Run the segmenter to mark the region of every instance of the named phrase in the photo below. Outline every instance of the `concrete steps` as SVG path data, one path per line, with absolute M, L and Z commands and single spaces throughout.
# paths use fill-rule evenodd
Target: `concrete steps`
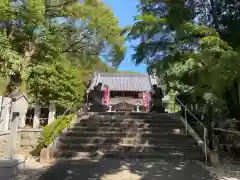
M 89 152 L 77 152 L 73 150 L 70 150 L 66 151 L 60 151 L 54 156 L 61 158 L 63 157 L 72 159 L 71 158 L 75 159 L 84 157 L 84 158 L 88 157 L 92 158 L 102 156 L 100 157 L 108 158 L 133 159 L 162 159 L 187 160 L 204 160 L 204 155 L 203 157 L 202 153 L 197 153 L 189 154 L 187 155 L 181 152 L 177 153 L 177 152 L 174 153 L 170 152 L 164 153 L 160 153 L 138 152 L 97 152 L 93 153 Z
M 148 128 L 150 127 L 145 128 L 131 127 L 97 127 L 88 127 L 84 126 L 86 127 L 76 127 L 72 128 L 69 132 L 73 132 L 78 133 L 78 132 L 85 133 L 93 132 L 94 133 L 111 132 L 122 133 L 120 132 L 139 133 L 156 133 L 160 132 L 172 134 L 184 134 L 185 130 L 184 128 L 169 128 L 167 129 L 163 127 L 156 127 Z
M 114 120 L 81 120 L 80 122 L 76 122 L 76 121 L 71 123 L 71 127 L 99 127 L 134 127 L 143 128 L 150 127 L 148 128 L 157 127 L 165 127 L 180 128 L 184 128 L 184 126 L 180 124 L 178 123 L 180 122 L 170 121 L 155 121 L 151 122 L 151 120 Z
M 166 120 L 162 119 L 144 118 L 143 117 L 141 118 L 114 118 L 114 116 L 110 118 L 106 117 L 96 118 L 94 118 L 85 119 L 81 120 L 81 123 L 88 122 L 96 122 L 100 123 L 98 122 L 109 123 L 114 123 L 118 122 L 123 123 L 125 122 L 130 123 L 149 123 L 154 124 L 169 123 L 167 122 L 171 123 L 175 123 L 176 125 L 176 120 L 174 119 L 170 119 Z M 79 122 L 75 120 L 74 122 L 78 123 Z
M 198 147 L 182 147 L 167 145 L 169 146 L 161 145 L 163 146 L 153 145 L 147 146 L 143 144 L 139 144 L 135 146 L 131 144 L 121 144 L 115 145 L 111 144 L 107 145 L 89 144 L 73 144 L 69 145 L 65 144 L 63 144 L 57 148 L 61 149 L 65 149 L 65 151 L 60 151 L 57 155 L 58 157 L 65 156 L 68 154 L 73 153 L 71 154 L 78 153 L 88 153 L 92 155 L 96 154 L 96 152 L 100 152 L 104 154 L 104 157 L 121 157 L 121 156 L 149 158 L 177 158 L 175 157 L 187 159 L 203 160 L 205 158 L 204 157 L 201 151 Z
M 99 116 L 98 117 L 104 116 L 107 117 L 115 116 L 120 117 L 139 118 L 156 118 L 169 117 L 170 114 L 166 113 L 160 113 L 162 114 L 157 113 L 153 113 L 137 112 L 99 112 L 94 114 Z
M 186 160 L 198 160 L 203 161 L 204 159 L 204 155 L 203 157 L 202 153 L 196 153 L 196 152 L 192 154 L 188 154 L 188 155 L 184 153 L 180 152 L 169 152 L 165 153 L 161 152 L 153 153 L 154 152 L 148 153 L 150 152 L 144 153 L 145 152 L 137 153 L 139 152 L 134 153 L 118 152 L 106 152 L 108 153 L 104 153 L 104 157 L 109 158 L 125 158 L 132 159 L 130 158 L 147 159 L 172 159 L 177 160 L 175 159 Z
M 112 144 L 108 143 L 110 144 L 60 144 L 57 148 L 61 149 L 70 150 L 74 149 L 77 152 L 94 152 L 98 151 L 105 152 L 128 152 L 135 153 L 133 152 L 141 153 L 139 152 L 147 153 L 145 152 L 152 153 L 170 153 L 168 152 L 175 153 L 193 153 L 195 152 L 200 148 L 196 147 L 188 147 L 170 146 L 150 145 L 140 144 L 136 145 L 130 144 L 121 144 L 123 143 L 116 144 Z
M 115 137 L 124 138 L 122 137 L 129 138 L 133 138 L 137 137 L 142 138 L 152 138 L 167 139 L 171 139 L 173 142 L 178 141 L 182 141 L 184 144 L 184 141 L 188 138 L 190 138 L 186 135 L 180 135 L 165 133 L 141 133 L 123 132 L 98 132 L 100 133 L 94 132 L 69 132 L 64 136 L 73 137 L 77 137 L 75 136 L 90 138 L 94 136 L 103 137 Z
M 55 155 L 58 157 L 77 157 L 81 154 L 88 154 L 92 156 L 98 152 L 104 153 L 104 156 L 115 157 L 162 158 L 178 158 L 202 160 L 204 157 L 200 149 L 192 138 L 184 133 L 185 129 L 181 122 L 171 115 L 167 114 L 127 113 L 129 114 L 123 113 L 98 113 L 90 116 L 88 119 L 80 119 L 72 122 L 71 127 L 65 134 L 61 134 L 56 144 Z
M 172 146 L 173 144 L 176 146 L 183 147 L 189 147 L 196 146 L 196 145 L 193 139 L 189 138 L 190 139 L 185 139 L 184 144 L 182 141 L 174 142 L 174 141 L 170 139 L 158 138 L 139 138 L 141 139 L 135 138 L 129 138 L 123 137 L 125 138 L 119 137 L 101 137 L 97 136 L 87 137 L 78 137 L 74 136 L 76 137 L 64 137 L 60 138 L 59 143 L 70 144 L 114 144 L 122 143 L 125 144 L 146 144 L 160 146 Z

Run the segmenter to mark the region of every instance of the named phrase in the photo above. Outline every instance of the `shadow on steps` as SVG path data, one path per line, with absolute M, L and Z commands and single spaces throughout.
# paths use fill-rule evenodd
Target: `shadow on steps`
M 83 159 L 81 160 L 62 160 L 53 165 L 52 167 L 46 170 L 38 180 L 65 180 L 69 179 L 74 180 L 124 180 L 188 180 L 200 180 L 204 179 L 211 180 L 215 180 L 208 172 L 195 162 L 191 161 L 163 160 L 135 159 L 137 160 L 129 159 L 103 159 L 95 161 Z
M 137 114 L 130 113 L 126 115 L 120 113 L 116 114 L 98 113 L 100 114 L 91 115 L 89 118 L 75 121 L 72 126 L 66 134 L 60 136 L 59 140 L 57 143 L 55 155 L 57 157 L 71 158 L 85 156 L 93 157 L 100 154 L 106 157 L 149 158 L 172 158 L 201 160 L 205 158 L 191 137 L 184 134 L 184 129 L 183 125 L 169 114 L 157 114 L 145 113 Z

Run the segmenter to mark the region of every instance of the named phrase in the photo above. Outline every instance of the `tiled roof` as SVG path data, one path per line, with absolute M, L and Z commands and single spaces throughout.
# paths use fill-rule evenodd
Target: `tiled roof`
M 152 91 L 152 87 L 149 75 L 147 74 L 133 74 L 109 73 L 95 73 L 93 76 L 91 85 L 89 89 L 89 90 L 93 90 L 94 86 L 95 86 L 99 83 L 101 83 L 104 85 L 108 85 L 109 89 L 113 91 L 145 91 L 150 92 Z M 103 90 L 103 85 L 102 88 Z

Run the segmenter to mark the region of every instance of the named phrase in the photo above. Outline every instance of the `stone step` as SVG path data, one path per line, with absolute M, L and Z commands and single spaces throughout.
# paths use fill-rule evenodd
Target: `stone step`
M 85 127 L 92 128 L 99 127 L 106 128 L 113 127 L 117 128 L 121 127 L 144 128 L 176 128 L 186 128 L 181 124 L 175 124 L 171 123 L 159 124 L 141 123 L 131 123 L 133 124 L 125 123 L 104 123 L 92 122 L 84 123 L 80 122 L 80 123 L 73 122 L 71 125 L 71 128 Z
M 140 128 L 149 127 L 179 127 L 177 128 L 185 127 L 179 122 L 162 122 L 160 121 L 156 122 L 152 121 L 148 122 L 138 121 L 97 121 L 87 120 L 84 120 L 80 121 L 74 121 L 71 123 L 71 127 L 78 127 L 76 126 L 85 127 L 105 127 L 127 127 L 142 127 Z
M 148 128 L 150 127 L 144 128 L 133 127 L 129 127 L 125 126 L 127 127 L 74 127 L 68 130 L 71 132 L 81 132 L 85 133 L 90 132 L 126 132 L 143 133 L 150 133 L 167 132 L 177 134 L 184 134 L 185 132 L 185 128 L 170 128 L 160 127 L 156 127 Z
M 119 117 L 126 118 L 126 117 L 135 119 L 136 118 L 143 118 L 160 119 L 176 119 L 176 116 L 172 114 L 166 113 L 142 113 L 126 112 L 101 112 L 97 113 L 90 113 L 84 114 L 93 117 L 103 117 L 107 118 L 112 117 Z M 80 116 L 79 117 L 83 115 L 81 112 L 78 116 Z
M 107 116 L 105 117 L 112 116 L 116 116 L 127 117 L 136 118 L 140 117 L 149 118 L 171 118 L 175 117 L 171 114 L 165 113 L 152 113 L 136 112 L 98 112 L 100 113 L 95 113 L 93 114 L 89 113 L 93 116 Z
M 131 121 L 129 120 L 136 121 L 146 121 L 144 122 L 149 121 L 170 121 L 168 122 L 178 121 L 178 119 L 164 118 L 148 117 L 130 117 L 114 116 L 98 116 L 92 117 L 92 116 L 87 119 L 89 119 L 99 121 L 103 120 L 108 121 L 114 121 L 112 120 L 118 121 L 127 120 Z
M 62 151 L 69 150 L 73 150 L 79 152 L 94 152 L 99 151 L 104 153 L 105 152 L 134 152 L 153 153 L 164 153 L 164 154 L 168 153 L 177 154 L 175 153 L 185 154 L 196 153 L 194 152 L 200 153 L 201 151 L 202 150 L 198 147 L 188 147 L 168 146 L 152 146 L 140 145 L 135 146 L 131 144 L 123 144 L 107 145 L 101 144 L 103 145 L 91 144 L 57 144 L 57 148 L 55 148 Z
M 102 138 L 104 137 L 97 137 L 99 136 L 89 138 L 79 137 L 67 137 L 66 136 L 59 138 L 59 140 L 60 143 L 71 144 L 89 144 L 87 143 L 96 144 L 116 144 L 120 143 L 125 144 L 146 144 L 160 146 L 173 146 L 171 145 L 182 147 L 193 147 L 197 146 L 197 145 L 193 139 L 188 139 L 183 142 L 174 142 L 173 140 L 154 138 L 139 138 L 141 139 L 133 138 L 124 138 L 108 137 Z
M 170 153 L 172 152 L 164 153 L 137 153 L 139 152 L 133 153 L 117 152 L 106 152 L 105 154 L 104 152 L 104 157 L 109 158 L 123 158 L 132 159 L 130 158 L 136 159 L 134 158 L 143 159 L 155 159 L 160 158 L 158 159 L 172 160 L 170 159 L 179 160 L 197 160 L 202 161 L 206 158 L 204 156 L 201 152 L 199 153 L 192 153 L 188 154 L 182 153 Z
M 107 148 L 111 147 L 114 150 L 120 148 L 120 149 L 122 148 L 141 149 L 145 149 L 143 148 L 150 149 L 154 149 L 158 150 L 160 149 L 179 150 L 184 150 L 194 148 L 200 149 L 199 148 L 197 145 L 181 146 L 181 147 L 174 144 L 163 145 L 163 144 L 158 145 L 148 144 L 136 144 L 124 143 L 117 141 L 119 142 L 109 142 L 87 143 L 75 143 L 77 144 L 69 143 L 64 143 L 58 142 L 57 145 L 59 147 L 69 147 L 73 149 L 82 148 Z
M 128 138 L 134 137 L 147 138 L 151 137 L 152 138 L 156 138 L 163 139 L 161 138 L 168 139 L 172 139 L 175 141 L 183 141 L 187 138 L 192 138 L 185 134 L 177 134 L 165 132 L 159 133 L 142 133 L 124 132 L 83 132 L 79 131 L 79 132 L 74 131 L 74 132 L 69 130 L 66 134 L 65 134 L 61 136 L 65 136 L 74 137 L 72 136 L 79 137 L 92 137 L 96 136 L 101 137 L 117 137 L 121 138 L 126 137 L 124 138 L 130 137 Z
M 119 116 L 91 116 L 84 120 L 89 121 L 87 120 L 96 121 L 139 121 L 148 123 L 153 121 L 156 122 L 181 122 L 177 119 L 173 118 L 158 118 L 148 117 L 150 118 L 143 117 L 139 117 L 135 118 Z M 81 119 L 82 118 L 78 119 L 81 120 Z
M 84 119 L 82 118 L 77 118 L 77 120 L 81 120 L 82 119 L 82 120 L 86 119 L 84 120 L 100 121 L 136 121 L 149 122 L 154 121 L 159 122 L 157 121 L 164 122 L 180 122 L 179 119 L 167 118 L 146 118 L 142 117 L 138 118 L 133 118 L 117 116 L 98 116 L 94 117 L 90 116 L 91 117 L 85 118 Z
M 58 158 L 66 158 L 70 159 L 85 158 L 92 158 L 101 156 L 101 158 L 119 158 L 124 159 L 122 158 L 133 159 L 161 159 L 172 160 L 170 159 L 179 160 L 204 160 L 204 155 L 201 153 L 193 153 L 189 154 L 181 153 L 173 153 L 169 152 L 165 153 L 155 153 L 135 152 L 106 152 L 102 153 L 96 152 L 80 152 L 72 150 L 59 150 L 54 153 L 54 156 Z
M 162 116 L 166 114 L 164 113 L 154 113 L 138 112 L 97 112 L 99 113 L 94 113 L 94 115 L 99 116 L 103 115 L 110 116 L 114 115 L 127 116 L 155 116 L 153 117 Z

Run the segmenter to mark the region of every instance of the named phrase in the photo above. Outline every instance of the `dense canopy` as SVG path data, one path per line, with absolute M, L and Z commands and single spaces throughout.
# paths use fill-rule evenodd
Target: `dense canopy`
M 236 89 L 236 85 L 239 81 L 240 73 L 239 53 L 240 37 L 238 31 L 240 27 L 240 7 L 238 1 L 230 1 L 212 0 L 208 1 L 182 0 L 139 0 L 139 4 L 138 8 L 140 15 L 135 18 L 134 26 L 126 28 L 129 39 L 140 39 L 140 44 L 136 47 L 133 59 L 136 64 L 144 62 L 148 64 L 150 73 L 154 69 L 159 77 L 161 85 L 165 87 L 166 92 L 173 89 L 179 93 L 187 92 L 191 91 L 193 101 L 198 96 L 204 97 L 206 102 L 222 107 L 231 104 L 232 107 L 237 106 L 238 102 L 238 97 Z
M 99 1 L 95 0 L 74 1 L 70 0 L 51 1 L 33 0 L 27 0 L 25 1 L 17 0 L 0 1 L 0 73 L 1 93 L 9 94 L 15 91 L 21 91 L 25 92 L 34 100 L 42 101 L 44 103 L 54 100 L 59 104 L 65 106 L 74 99 L 83 97 L 83 83 L 88 75 L 97 70 L 106 71 L 115 71 L 115 68 L 122 62 L 124 55 L 124 38 L 121 34 L 121 29 L 118 25 L 118 20 L 113 14 L 112 10 Z

